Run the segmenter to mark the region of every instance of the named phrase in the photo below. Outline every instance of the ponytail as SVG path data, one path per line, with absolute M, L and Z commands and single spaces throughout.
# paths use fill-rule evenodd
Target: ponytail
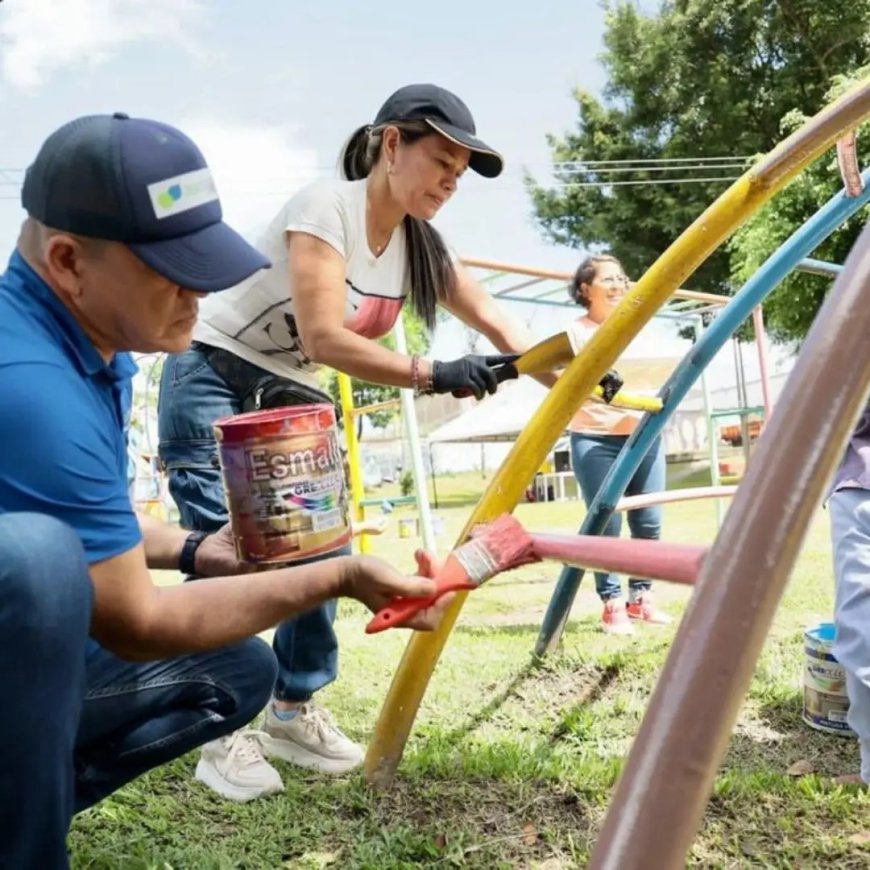
M 441 235 L 429 222 L 406 215 L 404 219 L 407 255 L 410 267 L 411 288 L 410 299 L 413 310 L 423 321 L 429 331 L 434 330 L 438 303 L 447 300 L 454 289 L 457 279 L 456 270 Z
M 375 162 L 380 150 L 382 127 L 375 136 L 371 125 L 363 125 L 353 132 L 343 147 L 339 161 L 343 177 L 348 180 L 359 180 L 368 176 Z

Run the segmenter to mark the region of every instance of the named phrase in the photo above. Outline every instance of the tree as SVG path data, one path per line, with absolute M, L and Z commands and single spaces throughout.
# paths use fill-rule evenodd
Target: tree
M 729 244 L 732 275 L 736 287 L 751 277 L 773 251 L 785 241 L 843 186 L 835 154 L 832 150 L 809 167 L 774 199 L 757 212 L 734 236 Z M 800 342 L 807 333 L 831 285 L 830 279 L 793 271 L 767 298 L 764 306 L 766 331 L 773 340 L 781 343 Z M 837 263 L 843 262 L 866 222 L 867 212 L 866 206 L 850 218 L 813 253 L 816 258 Z M 870 66 L 864 66 L 850 76 L 837 76 L 826 100 L 831 102 L 856 82 L 870 76 Z M 797 110 L 783 119 L 783 135 L 802 125 L 807 118 Z M 870 154 L 870 148 L 859 134 L 858 148 L 865 158 Z
M 353 380 L 353 398 L 355 407 L 361 407 L 390 400 L 399 397 L 398 388 Z M 402 314 L 409 352 L 413 354 L 422 354 L 427 351 L 430 343 L 430 337 L 423 323 L 406 305 Z M 338 380 L 336 372 L 331 369 L 324 369 L 321 375 L 321 384 L 335 402 L 339 402 Z M 385 428 L 397 413 L 396 409 L 388 409 L 367 415 L 375 428 Z M 391 333 L 378 342 L 395 351 L 395 342 Z
M 527 179 L 537 220 L 548 239 L 583 249 L 612 249 L 633 276 L 640 275 L 725 188 L 727 181 L 679 183 L 674 179 L 740 175 L 750 160 L 734 160 L 723 169 L 693 168 L 661 170 L 661 166 L 700 166 L 696 158 L 748 158 L 771 149 L 782 138 L 781 119 L 794 110 L 810 115 L 821 109 L 835 74 L 848 73 L 870 61 L 870 0 L 830 3 L 813 0 L 665 0 L 654 14 L 644 14 L 634 2 L 609 0 L 606 5 L 605 53 L 600 57 L 608 78 L 601 101 L 579 88 L 575 93 L 579 112 L 577 131 L 549 137 L 557 185 L 548 187 Z M 717 292 L 731 292 L 734 251 L 726 248 L 715 253 L 696 274 L 692 287 Z M 637 160 L 682 160 L 682 164 L 651 164 L 638 169 Z M 628 161 L 632 164 L 591 165 L 589 161 Z

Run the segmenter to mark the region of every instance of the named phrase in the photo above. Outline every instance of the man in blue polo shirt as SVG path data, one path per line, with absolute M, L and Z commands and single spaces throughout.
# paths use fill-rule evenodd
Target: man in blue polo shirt
M 210 536 L 188 533 L 133 513 L 126 486 L 125 426 L 135 368 L 129 350 L 179 352 L 189 345 L 200 296 L 235 285 L 269 262 L 224 223 L 216 190 L 202 155 L 190 139 L 165 124 L 120 115 L 79 118 L 50 135 L 27 173 L 21 199 L 28 215 L 0 286 L 0 695 L 0 866 L 21 869 L 66 867 L 65 838 L 72 812 L 89 806 L 148 769 L 234 731 L 256 715 L 270 696 L 277 666 L 270 648 L 252 635 L 332 598 L 349 595 L 378 610 L 394 595 L 430 595 L 432 580 L 403 576 L 375 558 L 347 557 L 306 566 L 244 574 L 226 528 Z M 178 568 L 208 579 L 163 588 L 153 586 L 148 568 Z M 430 629 L 440 614 L 434 610 L 411 625 Z

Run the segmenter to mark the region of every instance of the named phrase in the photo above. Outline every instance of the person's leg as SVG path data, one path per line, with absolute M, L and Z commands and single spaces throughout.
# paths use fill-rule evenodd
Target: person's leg
M 214 421 L 221 417 L 240 413 L 240 404 L 233 392 L 209 365 L 206 356 L 200 351 L 192 349 L 180 354 L 167 356 L 162 372 L 158 408 L 159 454 L 168 478 L 169 491 L 179 510 L 182 527 L 211 533 L 222 527 L 229 519 L 226 505 L 216 442 L 212 428 Z
M 160 458 L 167 475 L 169 492 L 178 507 L 182 527 L 214 533 L 229 520 L 225 498 L 217 446 L 212 427 L 216 419 L 241 413 L 240 402 L 228 385 L 212 368 L 203 352 L 193 348 L 181 354 L 167 356 L 162 372 L 158 408 L 159 446 Z M 211 788 L 229 799 L 246 800 L 273 793 L 281 777 L 266 760 L 261 750 L 261 741 L 248 730 L 207 743 L 204 747 L 196 775 Z
M 666 463 L 663 445 L 661 439 L 657 439 L 639 465 L 626 490 L 626 495 L 639 495 L 660 492 L 666 488 Z M 651 582 L 644 578 L 630 578 L 628 612 L 630 617 L 650 624 L 668 624 L 673 620 L 656 606 L 651 591 Z M 652 505 L 628 512 L 628 521 L 631 537 L 636 539 L 657 540 L 661 537 L 662 505 Z
M 848 722 L 859 738 L 861 759 L 861 777 L 864 783 L 870 783 L 870 491 L 859 489 L 844 489 L 833 494 L 829 501 L 836 586 L 835 616 L 836 634 L 833 653 L 846 672 L 847 691 L 850 703 Z
M 275 701 L 267 707 L 265 729 L 271 739 L 266 745 L 266 753 L 298 765 L 336 774 L 349 771 L 363 763 L 364 749 L 344 734 L 327 711 L 310 701 L 314 694 L 337 677 L 337 643 L 332 626 L 335 614 L 336 601 L 332 601 L 289 622 L 282 623 L 276 630 L 273 643 L 276 655 L 281 664 L 275 690 Z M 331 554 L 295 563 L 301 565 L 351 553 L 350 545 Z
M 47 516 L 24 513 L 0 514 L 0 679 L 4 700 L 0 728 L 0 867 L 21 870 L 67 867 L 66 836 L 73 810 L 74 792 L 73 750 L 85 686 L 85 663 L 93 594 L 82 542 L 69 527 Z
M 597 494 L 626 439 L 619 437 L 593 437 L 572 433 L 571 438 L 572 465 L 574 474 L 588 509 Z M 595 572 L 596 590 L 604 605 L 602 624 L 607 632 L 620 634 L 629 634 L 633 631 L 628 619 L 619 578 L 613 572 Z M 613 512 L 602 534 L 613 537 L 619 537 L 621 530 L 621 516 Z
M 620 442 L 624 443 L 625 439 L 585 436 L 574 433 L 571 437 L 572 464 L 574 474 L 582 493 L 587 508 L 591 505 L 621 448 Z M 612 573 L 595 571 L 596 589 L 603 601 L 621 596 L 622 592 L 618 577 Z M 614 512 L 602 534 L 613 537 L 619 537 L 621 530 L 621 516 Z
M 217 650 L 148 663 L 130 663 L 100 648 L 87 661 L 87 687 L 75 749 L 76 781 L 76 812 L 87 808 L 139 775 L 210 741 L 216 741 L 250 722 L 266 704 L 272 692 L 277 668 L 270 646 L 256 637 Z M 272 791 L 281 790 L 280 777 L 273 775 Z
M 192 350 L 167 360 L 162 375 L 159 408 L 161 454 L 169 476 L 171 492 L 182 514 L 182 526 L 213 532 L 228 520 L 222 479 L 219 468 L 218 449 L 212 430 L 213 422 L 220 417 L 240 413 L 239 401 L 222 378 L 209 365 L 202 351 Z M 280 625 L 276 632 L 274 648 L 280 666 L 275 695 L 280 700 L 306 702 L 318 690 L 333 681 L 337 674 L 337 641 L 333 628 L 337 603 L 333 601 Z M 349 548 L 329 555 L 324 558 L 350 553 Z M 299 403 L 309 402 L 311 398 L 302 394 Z M 324 557 L 293 563 L 302 565 Z
M 159 407 L 160 453 L 169 476 L 170 490 L 177 504 L 185 527 L 213 532 L 228 520 L 216 441 L 211 428 L 215 419 L 241 412 L 240 401 L 227 384 L 210 366 L 204 353 L 195 349 L 174 357 L 168 357 L 162 374 Z M 274 649 L 278 664 L 276 705 L 288 718 L 300 717 L 295 724 L 272 727 L 275 711 L 272 704 L 268 706 L 267 725 L 273 732 L 303 731 L 320 737 L 327 755 L 340 754 L 342 770 L 361 762 L 362 750 L 342 733 L 322 710 L 307 703 L 316 691 L 333 681 L 337 674 L 337 641 L 333 627 L 337 604 L 333 601 L 280 625 L 275 632 Z M 257 748 L 250 740 L 244 752 L 236 752 L 233 757 L 251 757 Z M 275 754 L 292 761 L 292 752 L 279 743 Z M 312 396 L 299 394 L 299 403 L 310 403 Z M 233 782 L 221 792 L 232 798 Z M 272 778 L 262 763 L 264 781 L 271 782 Z M 293 402 L 293 393 L 288 391 L 289 401 Z
M 300 704 L 310 700 L 315 693 L 336 679 L 338 670 L 338 643 L 333 628 L 337 602 L 333 600 L 321 607 L 316 608 L 278 626 L 274 634 L 273 647 L 278 661 L 282 663 L 275 686 L 275 696 L 277 700 Z M 351 555 L 352 547 L 348 545 L 332 553 L 293 563 L 297 568 L 330 558 Z

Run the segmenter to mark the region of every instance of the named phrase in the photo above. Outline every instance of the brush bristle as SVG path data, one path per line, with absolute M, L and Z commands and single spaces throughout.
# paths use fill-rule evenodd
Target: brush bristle
M 518 521 L 508 513 L 492 522 L 475 527 L 471 533 L 471 540 L 457 550 L 456 554 L 463 562 L 470 579 L 478 584 L 503 571 L 540 560 L 535 551 L 533 540 Z

